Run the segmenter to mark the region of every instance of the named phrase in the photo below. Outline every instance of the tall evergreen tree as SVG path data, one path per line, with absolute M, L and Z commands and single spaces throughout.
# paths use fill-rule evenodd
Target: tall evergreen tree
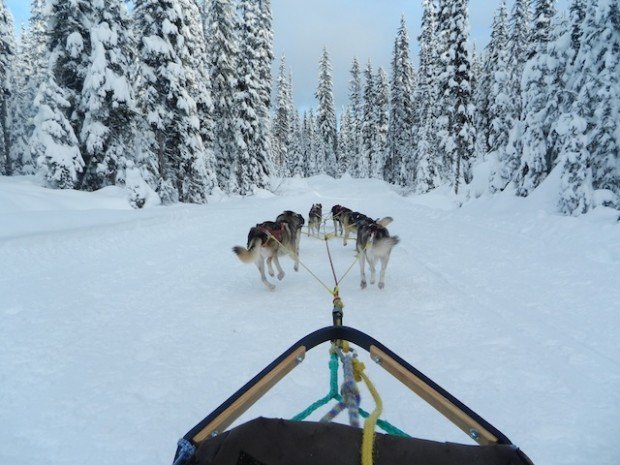
M 448 152 L 448 158 L 453 164 L 453 183 L 454 189 L 457 194 L 461 185 L 470 183 L 472 179 L 471 162 L 474 153 L 475 131 L 473 120 L 473 108 L 471 90 L 471 65 L 467 47 L 468 37 L 468 15 L 467 10 L 468 4 L 467 0 L 459 0 L 451 2 L 452 10 L 449 26 L 450 36 L 453 41 L 449 64 L 449 86 L 450 92 L 454 97 L 454 106 L 449 108 L 450 131 L 453 136 L 454 144 Z
M 292 125 L 291 100 L 292 102 L 290 84 L 288 79 L 285 56 L 281 58 L 277 82 L 276 97 L 274 118 L 272 126 L 272 139 L 273 161 L 278 174 L 282 176 L 286 175 L 286 169 L 289 149 L 292 139 Z
M 355 161 L 353 175 L 359 178 L 366 178 L 370 176 L 371 165 L 371 161 L 375 147 L 377 123 L 376 122 L 376 101 L 377 99 L 373 68 L 369 60 L 364 73 L 365 83 L 364 87 L 363 104 L 363 113 L 361 123 L 362 142 L 360 152 Z
M 352 157 L 356 157 L 361 153 L 362 134 L 363 100 L 363 92 L 362 88 L 360 67 L 357 58 L 354 58 L 350 71 L 349 90 L 350 123 L 351 131 L 351 138 L 350 145 L 347 150 Z
M 29 144 L 34 128 L 34 121 L 37 109 L 34 103 L 40 86 L 46 75 L 49 59 L 47 48 L 47 39 L 45 9 L 45 0 L 32 0 L 31 9 L 28 25 L 21 35 L 21 39 L 18 45 L 16 60 L 13 67 L 12 78 L 12 90 L 10 102 L 11 138 L 9 155 L 11 168 L 11 174 L 34 174 L 36 170 L 36 161 L 33 157 Z
M 331 176 L 337 176 L 337 163 L 338 159 L 337 148 L 337 127 L 334 103 L 333 88 L 332 71 L 328 53 L 324 47 L 320 62 L 319 69 L 319 83 L 315 94 L 318 101 L 317 130 L 319 131 L 321 147 L 319 154 L 320 162 L 325 167 L 325 173 Z
M 373 148 L 370 160 L 370 177 L 378 179 L 381 179 L 383 175 L 383 169 L 387 155 L 388 149 L 389 115 L 389 104 L 390 100 L 389 91 L 389 84 L 386 72 L 380 67 L 377 72 L 375 78 L 374 117 L 375 130 L 373 140 Z
M 263 136 L 268 132 L 263 126 L 268 121 L 261 116 L 268 112 L 264 107 L 260 77 L 263 64 L 259 55 L 259 34 L 262 26 L 260 18 L 261 14 L 258 2 L 254 0 L 244 0 L 240 3 L 241 17 L 239 65 L 240 69 L 238 81 L 237 104 L 239 111 L 240 132 L 242 139 L 239 149 L 239 156 L 237 174 L 238 192 L 243 195 L 253 192 L 254 188 L 267 188 L 269 172 L 267 139 Z
M 238 114 L 235 102 L 235 95 L 238 84 L 238 73 L 239 49 L 236 34 L 236 15 L 231 0 L 211 0 L 207 12 L 207 23 L 206 32 L 208 40 L 208 57 L 213 95 L 215 128 L 214 129 L 214 147 L 217 164 L 217 177 L 220 187 L 226 192 L 233 192 L 237 190 L 235 171 L 238 167 L 236 157 L 239 149 L 238 142 L 241 138 L 239 132 Z
M 92 51 L 90 37 L 90 30 L 94 23 L 94 3 L 90 0 L 49 0 L 47 7 L 47 28 L 48 46 L 52 53 L 53 59 L 52 64 L 55 82 L 65 92 L 69 105 L 65 110 L 68 118 L 79 141 L 80 153 L 88 161 L 89 157 L 84 140 L 80 139 L 85 118 L 84 110 L 85 106 L 81 105 L 81 96 L 84 86 L 84 82 L 91 60 Z M 86 172 L 82 171 L 79 175 L 77 186 L 81 185 Z
M 410 45 L 407 27 L 403 15 L 395 41 L 392 62 L 392 69 L 390 123 L 388 138 L 388 155 L 384 169 L 384 179 L 389 182 L 404 185 L 407 181 L 406 169 L 409 164 L 408 158 L 412 156 L 412 132 L 415 118 L 412 99 L 414 78 L 409 49 Z
M 536 5 L 532 47 L 530 53 L 530 57 L 524 69 L 525 74 L 522 83 L 522 91 L 523 107 L 522 112 L 523 128 L 523 144 L 520 165 L 517 174 L 517 195 L 526 196 L 541 183 L 550 170 L 550 149 L 547 141 L 550 129 L 547 125 L 546 109 L 549 93 L 547 77 L 550 72 L 549 68 L 550 62 L 548 45 L 551 38 L 551 21 L 554 15 L 553 0 L 538 0 Z
M 434 3 L 430 0 L 425 0 L 421 29 L 421 33 L 418 39 L 420 45 L 419 60 L 420 64 L 418 84 L 416 92 L 416 105 L 419 123 L 416 131 L 415 148 L 415 157 L 416 161 L 415 172 L 409 173 L 411 177 L 409 183 L 413 185 L 415 191 L 424 193 L 438 186 L 441 181 L 438 174 L 438 159 L 436 135 L 432 129 L 435 123 L 434 118 L 437 95 L 438 71 L 437 14 Z
M 79 112 L 84 115 L 80 138 L 83 142 L 85 163 L 84 174 L 80 181 L 80 188 L 87 190 L 96 190 L 108 185 L 115 184 L 118 178 L 124 179 L 124 169 L 133 146 L 134 120 L 136 110 L 132 87 L 129 74 L 133 56 L 134 45 L 131 40 L 128 18 L 124 3 L 119 0 L 110 0 L 104 3 L 93 2 L 93 13 L 89 39 L 91 54 L 85 73 L 83 86 L 79 98 Z
M 205 151 L 201 136 L 196 104 L 191 94 L 196 85 L 192 82 L 195 77 L 191 65 L 188 32 L 183 14 L 176 1 L 136 0 L 134 8 L 136 35 L 141 38 L 138 44 L 140 95 L 140 103 L 148 125 L 144 149 L 147 154 L 146 158 L 155 160 L 158 193 L 164 202 L 179 200 L 185 202 L 204 203 L 211 188 L 212 175 L 206 166 Z M 189 11 L 186 4 L 185 12 Z
M 15 53 L 13 35 L 13 25 L 11 16 L 6 7 L 4 0 L 0 0 L 0 174 L 10 174 L 12 170 L 10 163 L 9 150 L 10 152 L 10 137 L 9 116 L 8 112 L 10 91 L 9 85 L 10 77 L 10 69 L 13 63 Z
M 79 173 L 83 171 L 84 163 L 79 150 L 79 143 L 72 126 L 66 115 L 67 111 L 71 104 L 67 97 L 70 92 L 58 86 L 52 73 L 48 73 L 48 80 L 43 82 L 34 103 L 38 110 L 34 123 L 34 129 L 30 142 L 32 153 L 37 159 L 37 163 L 49 187 L 64 189 L 72 189 L 77 185 Z

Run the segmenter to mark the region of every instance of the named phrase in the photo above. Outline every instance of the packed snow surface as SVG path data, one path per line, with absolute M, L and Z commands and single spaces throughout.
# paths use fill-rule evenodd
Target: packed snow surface
M 280 259 L 287 274 L 272 293 L 260 283 L 256 266 L 241 264 L 230 248 L 245 244 L 249 228 L 290 208 L 306 216 L 312 203 L 322 202 L 325 214 L 336 203 L 375 217 L 393 216 L 390 232 L 401 237 L 388 266 L 385 289 L 359 289 L 359 267 L 355 265 L 341 284 L 345 324 L 366 332 L 412 364 L 498 428 L 529 455 L 536 465 L 619 465 L 620 456 L 620 228 L 616 212 L 600 209 L 579 218 L 558 216 L 545 200 L 544 187 L 525 200 L 508 193 L 469 201 L 457 209 L 455 198 L 441 191 L 422 196 L 401 196 L 383 181 L 319 178 L 274 180 L 275 193 L 263 191 L 249 198 L 213 196 L 207 206 L 183 205 L 132 210 L 122 190 L 111 187 L 95 193 L 44 190 L 31 178 L 0 178 L 0 464 L 109 465 L 150 465 L 171 463 L 177 439 L 298 339 L 331 323 L 332 297 L 304 268 L 294 273 L 290 258 Z M 360 349 L 359 354 L 384 401 L 384 418 L 410 434 L 429 439 L 474 443 L 377 365 Z M 240 421 L 259 416 L 292 417 L 329 391 L 328 344 L 308 352 L 306 360 L 248 411 Z M 300 260 L 327 285 L 334 286 L 324 240 L 303 235 Z M 328 243 L 339 277 L 355 262 L 354 246 L 333 238 Z M 373 410 L 372 397 L 362 388 L 363 408 Z

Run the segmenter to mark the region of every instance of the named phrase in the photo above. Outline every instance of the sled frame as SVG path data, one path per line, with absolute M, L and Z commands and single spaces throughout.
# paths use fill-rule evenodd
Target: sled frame
M 294 344 L 200 422 L 185 435 L 184 439 L 198 445 L 205 440 L 223 432 L 268 391 L 303 361 L 307 351 L 323 343 L 330 341 L 347 341 L 366 350 L 373 360 L 463 431 L 480 445 L 490 445 L 497 444 L 512 445 L 511 441 L 500 431 L 440 386 L 382 344 L 366 334 L 353 328 L 344 326 L 329 326 L 309 334 Z

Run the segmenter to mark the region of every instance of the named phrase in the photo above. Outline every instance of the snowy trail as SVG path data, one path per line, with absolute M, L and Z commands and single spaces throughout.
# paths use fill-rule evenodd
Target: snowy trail
M 26 210 L 6 207 L 0 182 L 0 261 L 3 265 L 0 277 L 0 443 L 0 463 L 102 464 L 170 464 L 176 439 L 294 342 L 312 330 L 331 324 L 331 297 L 304 269 L 295 274 L 290 258 L 281 258 L 286 275 L 273 293 L 263 287 L 254 266 L 240 264 L 230 247 L 244 244 L 250 226 L 290 208 L 306 215 L 311 204 L 322 200 L 325 212 L 336 202 L 375 216 L 392 215 L 395 220 L 389 231 L 402 237 L 389 264 L 385 290 L 359 290 L 359 268 L 356 264 L 342 284 L 346 324 L 366 332 L 388 346 L 503 431 L 539 465 L 617 465 L 620 459 L 614 440 L 620 433 L 620 371 L 617 346 L 620 259 L 617 225 L 594 218 L 580 221 L 522 211 L 512 205 L 479 203 L 455 211 L 446 200 L 399 197 L 381 182 L 359 180 L 338 182 L 322 177 L 283 182 L 276 196 L 265 193 L 249 199 L 214 198 L 208 206 L 179 206 L 132 212 L 109 191 L 105 197 L 60 192 L 58 202 L 27 186 L 33 201 Z M 368 360 L 368 372 L 384 398 L 386 419 L 416 436 L 468 443 L 465 436 Z M 290 417 L 327 392 L 327 348 L 311 350 L 305 362 L 246 414 Z M 323 240 L 302 236 L 301 260 L 329 286 L 333 283 Z M 338 238 L 329 243 L 339 277 L 354 262 L 354 244 L 344 247 Z

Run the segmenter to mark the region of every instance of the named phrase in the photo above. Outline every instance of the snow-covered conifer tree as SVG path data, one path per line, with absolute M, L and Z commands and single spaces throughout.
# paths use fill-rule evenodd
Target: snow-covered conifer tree
M 585 119 L 587 126 L 585 130 L 587 147 L 592 169 L 592 185 L 594 189 L 607 191 L 602 204 L 620 209 L 620 105 L 620 13 L 618 3 L 612 0 L 597 0 L 589 4 L 585 16 L 581 42 L 575 62 L 574 70 L 576 75 L 573 84 L 572 94 L 576 95 L 571 114 L 577 113 Z
M 435 116 L 438 79 L 438 71 L 437 14 L 434 3 L 430 0 L 425 0 L 421 29 L 421 33 L 418 40 L 420 45 L 419 59 L 420 63 L 418 85 L 416 91 L 416 106 L 418 125 L 414 142 L 416 164 L 414 173 L 410 173 L 409 183 L 413 185 L 416 192 L 424 193 L 438 186 L 441 181 L 438 175 L 437 142 L 436 135 L 432 128 L 435 127 Z
M 286 168 L 288 157 L 288 151 L 291 144 L 292 134 L 292 124 L 291 103 L 291 90 L 287 75 L 286 60 L 284 56 L 281 58 L 277 82 L 276 97 L 274 118 L 272 126 L 272 139 L 273 161 L 278 174 L 282 176 L 286 175 Z
M 238 84 L 238 59 L 239 47 L 236 35 L 236 20 L 235 11 L 231 0 L 210 0 L 207 12 L 207 25 L 205 29 L 208 43 L 208 61 L 210 70 L 214 109 L 214 147 L 217 164 L 217 177 L 220 187 L 226 192 L 235 192 L 237 189 L 235 171 L 238 167 L 236 158 L 239 148 L 238 142 L 242 139 L 239 133 L 238 109 L 235 103 L 235 95 Z
M 237 175 L 238 192 L 243 195 L 253 192 L 256 187 L 265 188 L 268 184 L 269 169 L 268 162 L 267 128 L 263 127 L 268 121 L 261 116 L 268 112 L 264 107 L 265 102 L 262 94 L 263 90 L 260 79 L 263 64 L 259 55 L 259 35 L 261 27 L 261 13 L 258 2 L 254 0 L 242 0 L 240 4 L 241 18 L 239 35 L 240 39 L 239 70 L 238 85 L 236 103 L 239 113 L 240 134 L 242 139 L 239 148 Z
M 469 55 L 467 47 L 468 37 L 468 25 L 467 0 L 458 0 L 451 2 L 451 11 L 448 28 L 450 37 L 452 41 L 448 72 L 449 77 L 448 88 L 454 99 L 454 105 L 448 108 L 451 133 L 455 144 L 447 150 L 447 158 L 453 162 L 453 173 L 452 177 L 454 189 L 457 194 L 461 185 L 470 183 L 472 178 L 471 169 L 471 162 L 474 153 L 475 129 L 473 122 L 473 105 L 471 91 L 471 68 Z
M 348 152 L 354 158 L 348 157 L 352 159 L 356 158 L 361 152 L 363 104 L 360 64 L 355 57 L 350 70 L 349 91 L 349 99 L 350 117 L 349 121 L 352 133 L 352 137 L 350 143 L 350 147 L 347 148 Z
M 37 112 L 37 108 L 34 104 L 40 85 L 47 73 L 45 71 L 48 65 L 49 60 L 48 56 L 45 17 L 45 0 L 32 0 L 31 5 L 31 11 L 29 21 L 26 29 L 22 31 L 13 68 L 11 75 L 12 85 L 9 114 L 11 122 L 11 139 L 9 156 L 12 174 L 34 174 L 36 170 L 35 161 L 31 152 L 29 143 L 34 129 L 34 118 Z
M 382 179 L 383 175 L 383 169 L 387 155 L 388 147 L 389 115 L 389 103 L 390 99 L 389 92 L 389 84 L 386 72 L 380 67 L 377 72 L 375 78 L 374 123 L 375 125 L 372 154 L 370 160 L 370 177 L 378 179 Z
M 405 169 L 410 165 L 409 159 L 413 154 L 412 132 L 415 118 L 412 100 L 414 91 L 413 86 L 414 81 L 412 64 L 410 58 L 408 30 L 403 16 L 401 20 L 395 41 L 392 62 L 392 70 L 390 120 L 390 124 L 388 136 L 388 154 L 384 170 L 384 180 L 401 185 L 405 185 L 408 177 Z
M 63 89 L 57 85 L 53 74 L 49 73 L 48 80 L 43 82 L 34 103 L 38 110 L 34 123 L 34 129 L 30 142 L 32 153 L 37 159 L 37 163 L 49 187 L 64 189 L 73 189 L 77 183 L 79 175 L 83 169 L 84 163 L 79 150 L 79 143 L 72 126 L 65 114 L 71 105 L 67 97 L 69 91 Z
M 196 85 L 192 82 L 195 77 L 191 65 L 188 30 L 182 11 L 191 12 L 191 8 L 178 8 L 178 1 L 136 0 L 134 10 L 136 35 L 140 38 L 138 45 L 140 104 L 145 115 L 149 134 L 144 137 L 144 151 L 148 160 L 154 156 L 157 180 L 157 191 L 164 202 L 179 200 L 185 202 L 204 203 L 211 188 L 212 174 L 208 172 L 196 104 L 191 94 Z
M 119 0 L 109 0 L 105 2 L 93 2 L 92 21 L 89 38 L 91 55 L 85 70 L 84 81 L 79 99 L 80 113 L 84 115 L 80 138 L 83 142 L 84 151 L 82 155 L 85 162 L 84 174 L 80 180 L 80 188 L 87 190 L 96 190 L 123 179 L 128 157 L 132 159 L 133 136 L 135 131 L 134 120 L 136 109 L 129 73 L 133 57 L 133 45 L 130 34 L 129 21 L 124 3 Z
M 316 97 L 318 101 L 317 129 L 320 136 L 319 164 L 324 167 L 325 173 L 331 176 L 337 176 L 337 162 L 338 158 L 337 151 L 337 124 L 334 103 L 333 88 L 332 71 L 327 50 L 324 48 L 320 62 L 319 69 L 319 81 L 316 93 Z
M 9 105 L 9 98 L 11 90 L 9 87 L 10 77 L 10 70 L 13 63 L 15 51 L 13 35 L 13 24 L 11 16 L 6 7 L 4 0 L 0 0 L 0 174 L 10 174 L 12 171 L 9 154 L 10 150 L 10 138 L 9 115 L 8 111 Z
M 376 121 L 376 89 L 374 81 L 374 73 L 371 62 L 369 61 L 364 72 L 365 79 L 363 101 L 363 111 L 361 123 L 361 132 L 362 138 L 361 150 L 355 160 L 354 167 L 352 175 L 359 178 L 366 178 L 370 176 L 371 160 L 373 158 L 374 144 L 376 137 L 375 133 L 377 128 Z
M 548 101 L 549 91 L 547 80 L 550 62 L 548 46 L 551 36 L 551 21 L 554 15 L 553 0 L 538 0 L 536 5 L 531 56 L 524 68 L 524 75 L 522 81 L 522 97 L 523 143 L 521 160 L 517 175 L 517 195 L 526 196 L 541 183 L 550 171 L 550 151 L 547 140 L 550 130 L 547 125 L 546 110 Z

